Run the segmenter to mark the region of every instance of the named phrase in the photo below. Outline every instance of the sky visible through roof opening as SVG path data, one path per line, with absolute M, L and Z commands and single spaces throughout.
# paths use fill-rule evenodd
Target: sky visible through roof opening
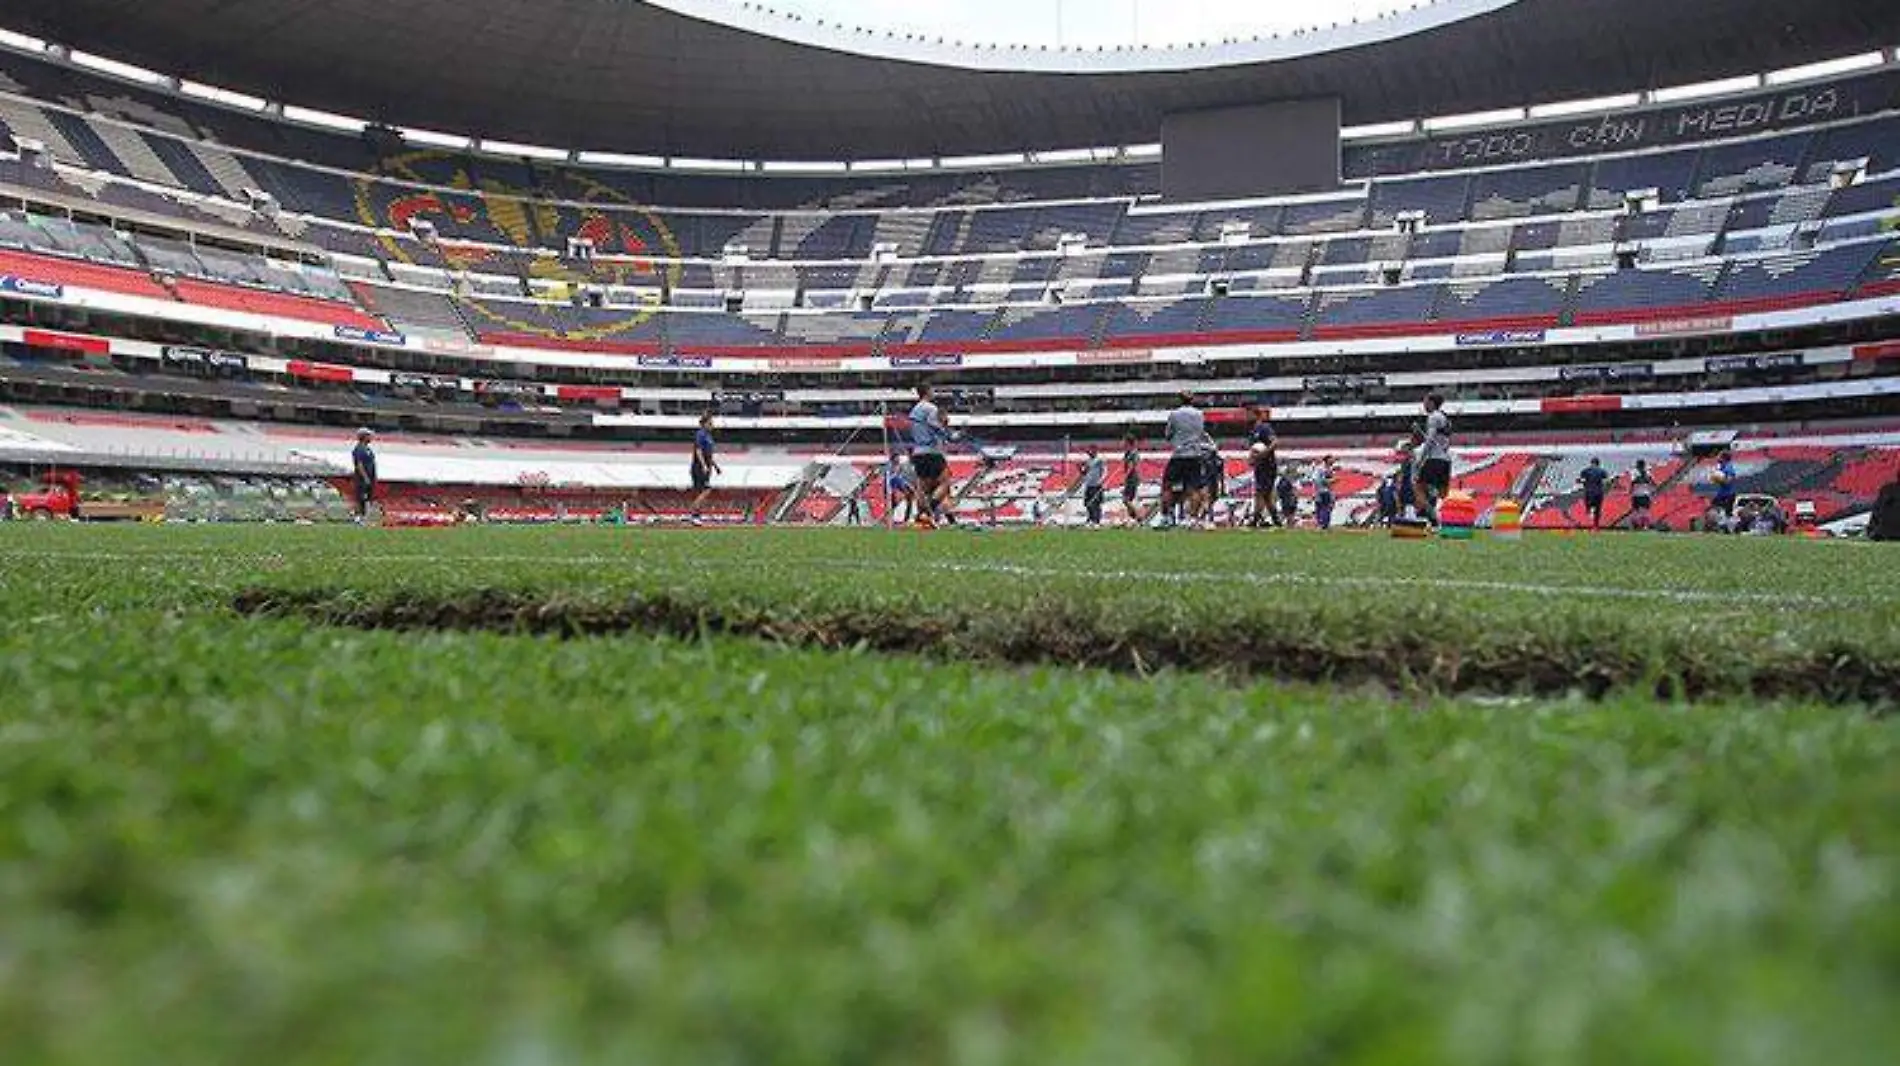
M 966 43 L 1040 45 L 1086 48 L 1144 45 L 1159 47 L 1218 42 L 1228 38 L 1248 38 L 1367 19 L 1424 5 L 1415 0 L 766 0 L 753 6 L 844 25 L 919 33 Z

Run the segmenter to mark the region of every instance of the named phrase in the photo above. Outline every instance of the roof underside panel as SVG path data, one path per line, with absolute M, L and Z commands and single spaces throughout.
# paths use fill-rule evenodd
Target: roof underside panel
M 797 160 L 944 156 L 1154 142 L 1167 112 L 1305 96 L 1340 96 L 1348 125 L 1550 102 L 1757 72 L 1900 43 L 1900 4 L 1890 0 L 1522 0 L 1501 10 L 1377 45 L 1269 63 L 1169 72 L 1094 74 L 986 72 L 867 57 L 798 44 L 692 18 L 632 0 L 104 0 L 0 0 L 0 25 L 136 64 L 277 100 L 389 123 L 544 145 L 674 156 Z

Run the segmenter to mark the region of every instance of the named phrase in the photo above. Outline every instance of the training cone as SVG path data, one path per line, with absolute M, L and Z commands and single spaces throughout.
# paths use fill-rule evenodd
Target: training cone
M 1492 539 L 1504 541 L 1518 541 L 1522 539 L 1522 507 L 1515 499 L 1504 498 L 1498 501 L 1493 510 L 1491 533 Z
M 1438 510 L 1440 536 L 1445 539 L 1468 540 L 1473 539 L 1477 518 L 1477 510 L 1475 502 L 1469 494 L 1461 491 L 1453 491 L 1441 503 Z

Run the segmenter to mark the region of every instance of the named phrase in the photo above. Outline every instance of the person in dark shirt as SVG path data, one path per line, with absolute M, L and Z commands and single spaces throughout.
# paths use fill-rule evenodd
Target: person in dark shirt
M 377 459 L 372 445 L 374 434 L 369 428 L 360 428 L 357 433 L 357 442 L 352 453 L 352 469 L 356 518 L 358 524 L 366 523 L 369 504 L 373 498 L 377 482 Z
M 1633 529 L 1646 530 L 1651 526 L 1651 510 L 1655 489 L 1655 482 L 1645 460 L 1637 459 L 1630 478 L 1631 509 L 1630 524 Z
M 1599 459 L 1593 457 L 1588 465 L 1579 475 L 1578 482 L 1583 491 L 1585 508 L 1591 518 L 1592 530 L 1600 530 L 1609 474 Z
M 1390 527 L 1397 520 L 1399 512 L 1398 493 L 1395 479 L 1391 474 L 1381 480 L 1376 491 L 1379 526 Z
M 1298 504 L 1297 489 L 1290 473 L 1283 470 L 1279 477 L 1275 490 L 1278 500 L 1282 527 L 1292 529 L 1297 519 Z
M 1315 490 L 1315 518 L 1317 526 L 1323 531 L 1331 528 L 1335 502 L 1334 488 L 1335 470 L 1333 457 L 1325 456 L 1310 476 Z
M 1144 519 L 1139 504 L 1141 480 L 1140 466 L 1141 454 L 1138 439 L 1131 433 L 1125 441 L 1125 448 L 1122 458 L 1123 465 L 1122 500 L 1130 523 L 1138 525 Z
M 692 486 L 697 494 L 691 507 L 691 521 L 695 526 L 702 523 L 702 509 L 711 492 L 710 482 L 713 476 L 722 472 L 715 458 L 716 447 L 712 431 L 713 419 L 711 413 L 701 415 L 695 437 L 690 473 Z
M 1216 510 L 1226 493 L 1226 473 L 1224 461 L 1210 435 L 1209 442 L 1211 450 L 1205 458 L 1202 478 L 1204 486 L 1204 501 L 1199 518 L 1205 525 L 1211 526 L 1215 522 Z
M 1764 502 L 1755 512 L 1752 523 L 1746 532 L 1757 534 L 1778 535 L 1787 532 L 1788 527 L 1787 518 L 1777 502 L 1772 499 Z
M 1258 528 L 1279 524 L 1275 511 L 1272 497 L 1278 479 L 1277 438 L 1265 407 L 1255 409 L 1255 422 L 1249 434 L 1248 454 L 1254 482 L 1254 504 L 1251 525 Z

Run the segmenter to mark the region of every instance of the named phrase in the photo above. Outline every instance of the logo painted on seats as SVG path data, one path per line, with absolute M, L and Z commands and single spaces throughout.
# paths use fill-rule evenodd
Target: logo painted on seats
M 680 242 L 663 218 L 593 175 L 562 168 L 536 170 L 537 188 L 530 188 L 493 176 L 524 165 L 493 160 L 491 173 L 472 172 L 470 158 L 445 150 L 421 150 L 388 156 L 380 161 L 375 175 L 353 179 L 358 218 L 366 225 L 405 233 L 420 221 L 436 228 L 434 255 L 420 256 L 415 242 L 379 235 L 381 250 L 397 263 L 531 279 L 538 292 L 558 300 L 577 295 L 583 286 L 632 288 L 657 293 L 680 282 Z M 654 316 L 650 306 L 597 315 L 582 328 L 564 330 L 544 317 L 516 311 L 511 303 L 466 301 L 462 307 L 495 331 L 581 340 L 607 339 L 630 333 Z M 571 261 L 557 252 L 571 240 L 588 242 L 595 258 L 588 262 Z

